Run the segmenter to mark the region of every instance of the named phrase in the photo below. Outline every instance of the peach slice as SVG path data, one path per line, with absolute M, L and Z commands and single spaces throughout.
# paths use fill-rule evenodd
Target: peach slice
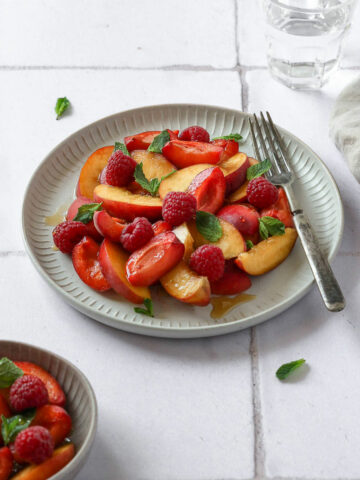
M 264 274 L 273 269 L 283 262 L 290 253 L 297 239 L 297 231 L 293 228 L 285 228 L 285 234 L 278 236 L 273 236 L 261 241 L 250 250 L 239 255 L 235 261 L 236 265 L 242 270 L 251 275 L 255 276 Z
M 113 289 L 132 303 L 141 304 L 145 298 L 151 298 L 148 288 L 133 286 L 128 280 L 126 274 L 126 266 L 129 256 L 119 244 L 114 243 L 105 238 L 100 248 L 99 259 L 102 271 L 105 277 Z
M 36 409 L 35 416 L 31 423 L 31 426 L 42 426 L 48 429 L 54 441 L 55 446 L 57 446 L 64 442 L 64 441 L 69 434 L 71 430 L 72 426 L 72 421 L 70 415 L 62 407 L 55 405 L 46 404 Z
M 227 260 L 225 264 L 225 268 L 224 275 L 219 280 L 210 282 L 211 289 L 211 293 L 218 295 L 235 295 L 250 288 L 252 283 L 248 275 L 237 268 L 234 264 L 233 260 Z
M 148 286 L 154 283 L 158 280 L 176 265 L 183 257 L 185 248 L 173 232 L 168 231 L 155 236 L 145 245 L 131 254 L 127 262 L 126 267 L 127 278 L 132 285 L 139 286 Z
M 47 460 L 40 464 L 36 465 L 31 465 L 25 468 L 18 473 L 13 476 L 11 480 L 46 480 L 52 477 L 66 465 L 71 461 L 75 454 L 74 444 L 68 444 L 54 450 L 53 455 Z
M 226 186 L 226 183 L 224 175 L 219 167 L 211 167 L 199 173 L 192 181 L 187 190 L 187 192 L 191 194 L 196 198 L 197 204 L 197 209 L 211 213 L 215 213 L 221 207 L 224 202 Z
M 124 220 L 112 217 L 104 210 L 94 212 L 93 221 L 96 229 L 103 237 L 108 238 L 114 242 L 120 243 L 121 234 L 126 225 Z
M 171 140 L 166 143 L 162 150 L 163 155 L 172 163 L 179 168 L 184 168 L 194 164 L 207 163 L 213 165 L 217 164 L 222 160 L 222 156 L 224 152 L 224 148 L 214 144 L 205 142 L 189 141 L 175 140 Z
M 230 259 L 236 257 L 241 253 L 246 251 L 246 245 L 242 235 L 232 224 L 220 218 L 219 217 L 220 224 L 222 228 L 223 232 L 222 236 L 219 240 L 215 242 L 211 242 L 211 246 L 212 245 L 218 246 L 222 251 L 224 255 L 225 259 Z M 187 222 L 191 235 L 193 236 L 196 248 L 202 245 L 210 243 L 206 238 L 202 236 L 198 230 L 197 230 L 195 221 Z
M 260 215 L 261 217 L 266 216 L 270 216 L 276 218 L 284 223 L 285 227 L 294 227 L 293 216 L 292 216 L 285 190 L 283 188 L 279 188 L 278 191 L 279 194 L 277 202 L 270 206 L 261 210 Z
M 142 216 L 146 217 L 150 220 L 155 220 L 161 217 L 162 203 L 159 198 L 146 195 L 135 194 L 130 192 L 126 188 L 110 186 L 111 185 L 98 185 L 94 191 L 94 199 L 98 202 L 103 202 L 103 207 L 110 215 L 130 221 L 137 217 Z
M 190 257 L 194 250 L 194 240 L 192 236 L 186 223 L 184 223 L 174 229 L 173 232 L 177 237 L 184 245 L 185 250 L 184 253 L 183 259 L 187 262 L 188 262 Z
M 160 178 L 170 173 L 177 168 L 171 163 L 161 154 L 157 153 L 149 152 L 145 150 L 135 150 L 130 154 L 137 164 L 142 163 L 143 165 L 143 171 L 145 176 L 149 181 L 154 178 Z
M 213 166 L 214 165 L 208 164 L 196 164 L 179 170 L 169 177 L 163 180 L 160 185 L 159 190 L 159 195 L 162 200 L 168 192 L 172 191 L 176 191 L 185 192 L 188 188 L 194 178 L 197 175 L 204 170 Z
M 77 214 L 79 209 L 82 205 L 87 204 L 93 203 L 93 200 L 83 196 L 79 196 L 79 197 L 75 199 L 68 209 L 66 216 L 66 220 L 73 220 Z M 88 229 L 88 234 L 93 238 L 98 241 L 102 241 L 103 235 L 99 233 L 99 231 L 95 227 L 93 220 L 86 224 L 87 231 Z
M 99 178 L 102 171 L 107 164 L 110 157 L 114 151 L 114 146 L 106 146 L 108 147 L 103 147 L 97 150 L 91 155 L 89 157 L 82 168 L 80 174 L 76 192 L 77 196 L 83 196 L 93 200 L 93 193 L 94 189 L 99 183 Z
M 13 456 L 11 451 L 9 447 L 5 446 L 7 447 L 4 447 L 0 448 L 0 480 L 5 480 L 9 479 L 13 468 Z
M 163 233 L 167 231 L 171 231 L 172 230 L 172 226 L 167 222 L 163 220 L 158 220 L 160 221 L 155 222 L 152 226 L 154 233 L 154 235 L 159 235 L 157 234 Z
M 242 203 L 247 201 L 247 187 L 249 183 L 249 181 L 245 181 L 244 183 L 227 198 L 227 202 L 230 203 Z
M 220 209 L 217 214 L 218 218 L 222 218 L 236 227 L 242 235 L 253 235 L 258 232 L 259 224 L 259 215 L 256 209 L 248 204 L 235 204 L 231 205 L 228 205 Z
M 249 159 L 245 153 L 239 152 L 239 153 L 220 163 L 219 166 L 222 170 L 224 174 L 226 182 L 226 195 L 228 195 L 242 185 L 246 179 L 246 175 L 247 169 L 250 165 Z
M 184 260 L 181 260 L 173 269 L 163 276 L 160 279 L 161 284 L 168 294 L 182 302 L 199 306 L 205 306 L 209 304 L 211 294 L 209 281 L 208 281 L 207 277 L 200 276 L 198 275 L 188 267 Z

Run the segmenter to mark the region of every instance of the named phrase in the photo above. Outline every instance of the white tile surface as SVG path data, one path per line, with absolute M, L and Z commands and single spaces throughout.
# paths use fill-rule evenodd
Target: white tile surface
M 7 133 L 1 137 L 0 161 L 3 166 L 3 174 L 9 180 L 3 184 L 4 195 L 11 200 L 13 214 L 9 215 L 9 204 L 1 203 L 0 208 L 0 221 L 7 225 L 7 229 L 0 229 L 0 250 L 18 250 L 23 248 L 21 236 L 20 213 L 24 189 L 34 169 L 52 148 L 74 131 L 102 117 L 130 108 L 159 103 L 209 103 L 241 109 L 241 88 L 238 72 L 192 72 L 163 71 L 75 70 L 23 70 L 19 71 L 0 71 L 0 84 L 11 86 L 12 96 L 0 91 L 2 111 L 9 113 L 5 116 L 0 116 L 0 131 Z M 55 120 L 54 107 L 57 96 L 68 96 L 73 105 L 71 115 L 66 115 L 60 121 Z M 220 83 L 222 88 L 217 88 Z
M 264 31 L 265 27 L 265 23 L 261 5 L 261 0 L 236 0 L 238 7 L 238 39 L 240 62 L 241 65 L 250 66 L 266 66 L 266 45 Z M 355 10 L 353 21 L 353 26 L 350 30 L 349 34 L 344 39 L 342 60 L 341 62 L 343 67 L 360 67 L 360 58 L 358 46 L 360 41 L 360 8 L 359 4 Z
M 195 2 L 191 0 L 156 0 L 152 2 L 137 0 L 123 0 L 119 1 L 107 0 L 62 0 L 58 2 L 51 0 L 1 0 L 0 44 L 7 47 L 0 50 L 0 64 L 8 65 L 109 66 L 156 67 L 170 65 L 210 65 L 216 67 L 232 67 L 236 64 L 234 4 L 232 0 L 199 0 Z
M 67 305 L 45 284 L 26 257 L 9 255 L 0 259 L 0 291 L 7 304 L 6 330 L 2 328 L 2 338 L 21 340 L 48 347 L 72 361 L 87 375 L 96 392 L 100 409 L 98 434 L 90 459 L 77 479 L 84 480 L 154 479 L 203 480 L 214 478 L 244 479 L 253 477 L 253 442 L 251 376 L 249 349 L 249 331 L 212 340 L 176 341 L 149 338 L 123 333 L 101 325 L 83 316 Z

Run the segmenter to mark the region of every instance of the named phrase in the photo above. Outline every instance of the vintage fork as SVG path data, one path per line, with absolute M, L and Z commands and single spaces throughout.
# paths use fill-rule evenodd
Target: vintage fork
M 327 309 L 333 312 L 340 311 L 345 307 L 345 300 L 339 285 L 327 260 L 321 250 L 318 241 L 309 221 L 295 197 L 291 185 L 296 178 L 290 166 L 289 158 L 282 138 L 270 115 L 267 111 L 267 122 L 262 112 L 260 112 L 262 128 L 256 115 L 253 116 L 253 121 L 249 118 L 250 131 L 256 156 L 259 160 L 267 158 L 271 161 L 272 167 L 266 174 L 268 178 L 272 183 L 283 187 L 287 195 L 296 228 L 306 255 L 322 297 Z M 260 145 L 260 149 L 255 133 L 256 130 Z M 260 150 L 262 150 L 263 155 L 260 155 Z

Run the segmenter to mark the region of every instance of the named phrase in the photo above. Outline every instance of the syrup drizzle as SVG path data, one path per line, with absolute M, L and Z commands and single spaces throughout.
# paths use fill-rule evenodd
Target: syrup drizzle
M 55 226 L 65 220 L 66 213 L 68 209 L 69 205 L 68 203 L 61 205 L 56 212 L 52 215 L 45 217 L 44 221 L 47 226 Z
M 226 296 L 221 296 L 213 297 L 211 301 L 213 308 L 210 314 L 211 317 L 215 319 L 223 317 L 223 316 L 237 305 L 243 303 L 250 301 L 257 297 L 254 295 L 244 293 L 240 293 L 234 297 Z

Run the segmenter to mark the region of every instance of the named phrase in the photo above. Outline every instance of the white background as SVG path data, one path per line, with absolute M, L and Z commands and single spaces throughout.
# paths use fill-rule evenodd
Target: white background
M 360 72 L 360 7 L 355 15 L 354 26 L 346 42 L 341 70 L 321 92 L 293 92 L 270 78 L 266 68 L 263 27 L 256 0 L 14 0 L 0 0 L 0 149 L 2 200 L 0 206 L 0 254 L 1 338 L 21 340 L 51 349 L 75 363 L 88 377 L 98 396 L 100 415 L 95 447 L 78 480 L 233 480 L 257 478 L 278 479 L 360 479 L 360 335 L 359 318 L 360 188 L 328 136 L 328 119 L 336 96 Z M 23 191 L 33 171 L 50 149 L 72 132 L 97 119 L 122 110 L 143 105 L 174 102 L 215 104 L 249 111 L 270 110 L 278 123 L 306 141 L 322 158 L 339 184 L 345 211 L 344 239 L 333 266 L 348 300 L 346 310 L 337 314 L 327 313 L 315 288 L 299 303 L 281 315 L 255 328 L 223 337 L 190 341 L 171 341 L 137 336 L 110 329 L 91 320 L 66 305 L 38 275 L 23 250 L 20 219 Z M 273 374 L 280 364 L 303 356 L 309 365 L 290 382 L 280 383 Z M 73 104 L 72 112 L 56 122 L 53 108 L 57 97 L 66 95 Z

